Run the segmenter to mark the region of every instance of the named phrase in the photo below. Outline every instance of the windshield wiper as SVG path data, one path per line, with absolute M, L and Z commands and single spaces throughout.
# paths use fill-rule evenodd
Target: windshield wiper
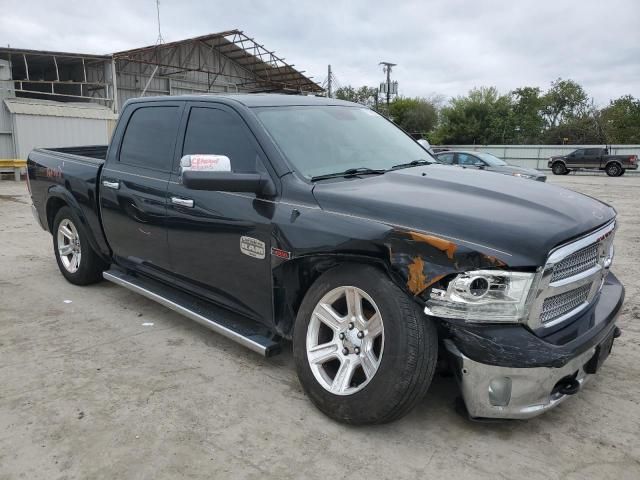
M 434 162 L 422 159 L 418 159 L 420 160 L 414 160 L 410 162 L 399 164 L 392 167 L 393 170 L 404 168 L 408 168 L 418 166 L 425 165 L 429 165 L 436 162 Z
M 362 175 L 377 174 L 383 174 L 387 172 L 387 170 L 381 169 L 373 169 L 366 167 L 359 167 L 357 168 L 353 168 L 347 169 L 342 172 L 338 172 L 320 175 L 312 177 L 310 181 L 313 181 L 332 178 L 347 177 Z

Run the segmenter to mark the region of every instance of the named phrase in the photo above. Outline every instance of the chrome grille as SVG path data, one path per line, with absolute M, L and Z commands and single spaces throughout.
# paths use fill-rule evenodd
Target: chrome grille
M 596 242 L 568 256 L 554 266 L 551 282 L 562 280 L 573 276 L 588 270 L 596 265 L 598 260 L 599 242 Z
M 544 324 L 556 319 L 578 307 L 586 301 L 592 286 L 592 282 L 560 294 L 549 297 L 544 300 L 540 317 L 540 321 Z
M 613 257 L 613 241 L 616 225 L 613 221 L 599 229 L 551 251 L 544 266 L 539 272 L 537 291 L 531 303 L 528 321 L 528 325 L 535 331 L 541 328 L 550 328 L 571 319 L 591 303 L 601 289 Z

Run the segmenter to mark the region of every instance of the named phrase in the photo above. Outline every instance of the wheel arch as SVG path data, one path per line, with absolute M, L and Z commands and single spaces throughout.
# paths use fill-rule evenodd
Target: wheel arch
M 91 248 L 95 252 L 102 258 L 106 260 L 85 215 L 84 214 L 81 207 L 75 198 L 65 189 L 59 186 L 54 186 L 49 191 L 45 206 L 45 210 L 47 226 L 50 233 L 55 234 L 53 231 L 53 224 L 56 216 L 60 209 L 64 207 L 69 207 L 74 215 L 79 219 L 83 231 L 86 235 Z
M 278 333 L 284 337 L 290 339 L 293 332 L 293 327 L 300 306 L 308 290 L 322 274 L 334 268 L 348 264 L 373 266 L 379 269 L 381 273 L 385 274 L 396 283 L 388 262 L 379 257 L 346 253 L 320 253 L 297 257 L 280 265 L 274 269 L 274 305 L 276 322 L 275 327 Z
M 562 164 L 567 171 L 568 169 L 568 168 L 566 164 L 566 160 L 563 158 L 556 158 L 558 159 L 554 159 L 551 164 L 551 168 L 553 169 L 553 167 L 557 164 Z
M 604 168 L 605 170 L 612 164 L 617 164 L 620 168 L 624 170 L 624 168 L 622 164 L 619 160 L 615 159 L 611 159 L 606 163 Z

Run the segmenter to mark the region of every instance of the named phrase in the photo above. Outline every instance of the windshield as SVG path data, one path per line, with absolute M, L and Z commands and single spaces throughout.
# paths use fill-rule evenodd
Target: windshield
M 419 160 L 436 161 L 430 154 L 410 137 L 383 117 L 370 109 L 361 107 L 325 106 L 292 106 L 290 107 L 265 107 L 256 109 L 257 116 L 280 149 L 294 167 L 304 176 L 308 178 L 359 168 L 388 170 L 397 165 Z
M 476 153 L 476 155 L 484 161 L 491 166 L 504 166 L 508 165 L 506 162 L 499 158 L 491 154 L 485 153 Z

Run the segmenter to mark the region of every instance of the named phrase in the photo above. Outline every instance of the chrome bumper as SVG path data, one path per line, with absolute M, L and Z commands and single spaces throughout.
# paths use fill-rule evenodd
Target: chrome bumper
M 446 339 L 444 343 L 447 350 L 454 358 L 456 366 L 456 377 L 459 383 L 465 405 L 471 417 L 480 418 L 524 419 L 536 416 L 558 405 L 569 396 L 553 390 L 561 379 L 574 375 L 581 388 L 590 376 L 584 370 L 585 364 L 595 355 L 596 347 L 592 348 L 575 357 L 563 366 L 559 368 L 538 367 L 534 368 L 513 368 L 494 366 L 477 362 L 463 355 L 451 340 Z

